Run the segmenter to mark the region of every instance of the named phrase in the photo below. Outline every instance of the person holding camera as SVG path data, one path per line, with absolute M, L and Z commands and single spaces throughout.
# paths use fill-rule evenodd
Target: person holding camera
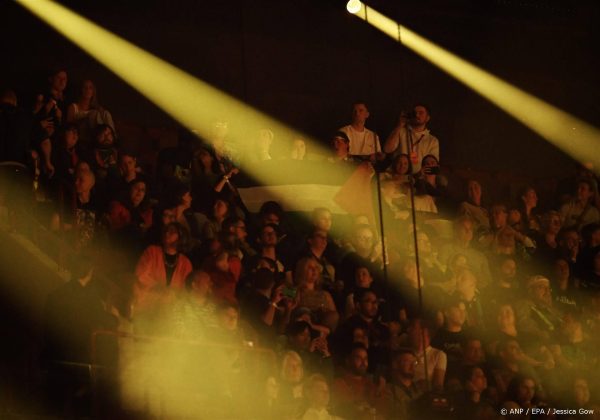
M 430 115 L 429 108 L 423 104 L 416 104 L 411 113 L 401 112 L 397 125 L 384 143 L 384 153 L 394 155 L 403 153 L 408 155 L 412 164 L 412 170 L 413 174 L 420 173 L 422 160 L 428 155 L 433 155 L 439 162 L 439 142 L 437 138 L 431 134 L 427 126 L 430 119 Z
M 432 155 L 426 155 L 421 162 L 421 170 L 415 177 L 415 192 L 417 196 L 430 196 L 434 201 L 436 206 L 441 213 L 449 214 L 453 213 L 456 206 L 450 199 L 448 193 L 448 180 L 441 172 L 441 168 L 438 159 Z

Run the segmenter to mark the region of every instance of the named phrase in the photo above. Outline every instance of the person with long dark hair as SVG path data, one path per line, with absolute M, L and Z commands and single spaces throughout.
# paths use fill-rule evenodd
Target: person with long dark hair
M 540 403 L 538 396 L 538 383 L 533 377 L 525 375 L 517 375 L 512 379 L 507 388 L 506 398 L 502 408 L 509 409 L 517 409 L 521 408 L 529 411 L 532 408 L 539 407 Z

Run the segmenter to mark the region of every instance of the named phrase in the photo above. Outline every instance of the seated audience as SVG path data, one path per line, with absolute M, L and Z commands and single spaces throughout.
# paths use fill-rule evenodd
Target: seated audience
M 414 379 L 420 389 L 426 390 L 429 389 L 440 391 L 444 389 L 444 384 L 447 367 L 447 356 L 442 350 L 431 347 L 431 329 L 427 321 L 417 318 L 412 318 L 407 331 L 407 343 L 417 356 L 417 366 Z
M 465 371 L 462 378 L 462 385 L 463 391 L 457 400 L 458 405 L 457 409 L 459 418 L 472 418 L 476 419 L 492 417 L 496 415 L 495 403 L 487 396 L 488 385 L 488 381 L 484 371 L 480 367 L 472 366 Z
M 466 216 L 473 220 L 474 224 L 473 228 L 475 233 L 481 229 L 485 230 L 490 228 L 490 217 L 488 211 L 482 204 L 482 188 L 480 183 L 475 180 L 469 180 L 467 184 L 467 200 L 462 202 L 459 207 L 458 212 L 458 216 Z
M 315 420 L 319 419 L 334 420 L 341 420 L 341 418 L 329 414 L 328 408 L 330 399 L 330 390 L 327 380 L 322 375 L 314 374 L 307 379 L 305 386 L 305 396 L 307 401 L 308 407 L 301 418 L 301 420 Z
M 373 278 L 370 273 L 368 267 L 363 267 L 359 266 L 356 270 L 355 275 L 355 279 L 353 287 L 350 290 L 352 291 L 346 296 L 345 305 L 345 309 L 344 313 L 346 319 L 356 314 L 356 309 L 354 299 L 354 291 L 361 289 L 367 289 L 371 288 L 373 282 Z
M 51 159 L 55 170 L 54 175 L 63 188 L 74 181 L 76 167 L 80 160 L 85 160 L 89 158 L 80 144 L 78 131 L 75 125 L 67 124 L 62 127 L 58 132 L 58 144 L 52 144 L 52 155 Z
M 220 302 L 222 301 L 237 302 L 236 293 L 237 284 L 240 276 L 241 264 L 239 260 L 236 256 L 231 255 L 223 249 L 217 249 L 214 253 L 205 259 L 204 264 L 204 268 L 211 278 L 213 289 L 213 294 L 216 301 Z
M 300 416 L 304 405 L 304 386 L 303 382 L 305 374 L 303 362 L 300 356 L 295 351 L 287 351 L 282 357 L 280 376 L 279 403 L 286 416 L 293 418 Z
M 454 225 L 454 234 L 452 242 L 441 247 L 439 254 L 439 259 L 442 264 L 448 265 L 451 258 L 457 255 L 462 255 L 466 258 L 467 266 L 476 276 L 482 289 L 488 286 L 492 282 L 488 259 L 483 253 L 472 246 L 475 230 L 475 222 L 469 217 L 463 216 L 455 220 Z
M 370 113 L 364 103 L 354 103 L 352 124 L 333 135 L 327 167 L 335 165 L 334 188 L 344 176 L 361 178 L 374 203 L 381 188 L 382 235 L 376 214 L 371 213 L 369 197 L 347 204 L 337 193 L 326 207 L 306 196 L 263 202 L 255 215 L 240 198 L 257 191 L 248 188 L 249 177 L 287 161 L 288 171 L 312 170 L 306 154 L 307 141 L 294 137 L 292 150 L 272 147 L 276 133 L 264 128 L 252 140 L 248 151 L 229 137 L 229 124 L 217 119 L 204 139 L 200 131 L 179 130 L 176 148 L 160 148 L 166 137 L 144 130 L 155 141 L 150 148 L 135 144 L 135 136 L 125 138 L 131 149 L 117 147 L 113 117 L 98 104 L 94 83 L 86 79 L 77 99 L 66 109 L 67 72 L 59 69 L 50 76 L 48 92 L 38 96 L 32 110 L 19 111 L 13 90 L 0 91 L 0 157 L 27 165 L 13 174 L 13 164 L 3 166 L 0 183 L 0 220 L 12 239 L 23 235 L 59 264 L 75 255 L 70 281 L 48 295 L 42 359 L 55 404 L 66 407 L 63 417 L 91 416 L 75 407 L 91 402 L 89 377 L 69 374 L 90 364 L 115 364 L 117 341 L 123 370 L 139 376 L 145 401 L 163 408 L 130 410 L 110 401 L 112 369 L 94 369 L 95 403 L 116 413 L 98 412 L 99 417 L 118 418 L 134 415 L 191 418 L 361 419 L 366 418 L 492 418 L 500 408 L 523 409 L 573 406 L 596 409 L 597 381 L 591 380 L 599 361 L 596 350 L 600 342 L 600 200 L 597 177 L 587 164 L 578 164 L 576 175 L 563 186 L 543 177 L 520 190 L 512 207 L 505 206 L 516 183 L 506 184 L 502 173 L 495 174 L 490 210 L 483 204 L 481 183 L 467 180 L 467 199 L 459 205 L 456 220 L 445 220 L 456 198 L 440 172 L 438 142 L 428 131 L 429 109 L 418 104 L 413 115 L 403 115 L 384 146 L 386 160 L 376 135 L 364 127 Z M 118 338 L 106 354 L 89 339 L 94 329 L 118 329 Z M 23 199 L 6 181 L 23 174 Z M 161 365 L 158 373 L 132 367 L 153 359 Z M 233 162 L 253 164 L 245 177 Z M 29 222 L 30 213 L 50 228 L 44 230 Z M 464 168 L 447 167 L 448 175 L 460 177 Z M 419 212 L 414 231 L 410 217 L 412 205 Z M 295 214 L 296 203 L 314 211 Z M 538 196 L 544 199 L 544 215 L 540 218 Z M 23 201 L 25 211 L 17 211 L 14 201 Z M 86 254 L 101 256 L 94 264 Z M 347 180 L 343 188 L 359 188 Z M 245 203 L 254 210 L 255 200 Z
M 502 404 L 503 408 L 510 410 L 513 409 L 520 409 L 531 410 L 532 408 L 545 407 L 543 403 L 536 398 L 538 393 L 536 381 L 534 378 L 526 376 L 518 375 L 511 380 L 507 389 L 506 398 L 505 402 Z
M 509 224 L 518 231 L 526 235 L 528 235 L 534 232 L 539 232 L 541 229 L 541 222 L 537 210 L 538 199 L 537 194 L 534 188 L 530 186 L 526 186 L 519 195 L 519 202 L 516 207 L 516 212 L 511 212 Z
M 333 375 L 333 366 L 327 340 L 320 332 L 313 330 L 310 324 L 305 321 L 294 321 L 289 324 L 286 332 L 287 338 L 287 349 L 297 352 L 299 354 L 308 373 L 319 373 L 331 379 Z
M 581 179 L 577 184 L 577 188 L 575 198 L 562 205 L 559 211 L 563 227 L 569 228 L 573 227 L 580 231 L 585 226 L 591 223 L 600 223 L 600 213 L 598 209 L 595 205 L 595 186 L 589 180 Z
M 562 320 L 562 315 L 553 307 L 552 293 L 549 280 L 542 276 L 532 276 L 527 281 L 527 296 L 519 301 L 515 305 L 515 310 L 517 325 L 520 332 L 531 342 L 537 342 L 548 345 L 558 343 L 557 333 Z
M 418 363 L 415 355 L 410 349 L 396 350 L 391 357 L 390 370 L 391 382 L 387 384 L 385 397 L 386 403 L 386 418 L 402 420 L 412 418 L 413 404 L 423 395 L 423 391 L 417 387 L 414 381 L 416 367 Z
M 222 229 L 222 224 L 224 220 L 228 217 L 229 213 L 229 203 L 222 199 L 217 198 L 214 202 L 211 212 L 208 219 L 202 227 L 202 241 L 209 241 L 216 238 Z
M 331 140 L 331 144 L 333 156 L 329 157 L 328 161 L 332 163 L 337 163 L 346 162 L 350 163 L 357 162 L 350 154 L 350 140 L 347 134 L 343 131 L 339 131 L 334 134 Z
M 182 252 L 186 245 L 186 233 L 182 226 L 174 222 L 163 227 L 161 245 L 151 245 L 146 248 L 139 260 L 135 272 L 137 279 L 134 288 L 134 306 L 136 311 L 143 311 L 147 308 L 151 310 L 157 306 L 171 299 L 170 291 L 184 289 L 186 276 L 192 271 L 192 266 L 189 260 Z
M 447 370 L 456 370 L 462 358 L 463 352 L 463 344 L 466 338 L 466 333 L 463 327 L 467 317 L 467 312 L 465 304 L 457 298 L 448 298 L 443 307 L 443 313 L 445 322 L 444 327 L 436 332 L 431 341 L 431 345 L 436 348 L 444 351 L 447 356 Z
M 332 388 L 333 392 L 334 408 L 333 412 L 345 418 L 359 418 L 379 412 L 383 411 L 385 394 L 385 380 L 381 377 L 373 379 L 367 374 L 369 365 L 369 355 L 367 350 L 362 344 L 353 344 L 350 352 L 345 359 L 345 366 L 344 375 L 335 380 Z
M 334 331 L 340 317 L 330 293 L 322 289 L 322 282 L 321 269 L 316 259 L 311 257 L 300 259 L 296 266 L 294 283 L 298 288 L 298 294 L 297 299 L 299 307 L 305 307 L 311 310 L 320 322 Z
M 292 142 L 289 153 L 289 159 L 294 160 L 304 160 L 306 156 L 306 143 L 303 138 L 299 137 L 295 137 Z
M 216 327 L 216 317 L 215 313 L 216 307 L 212 299 L 212 280 L 207 272 L 196 270 L 189 273 L 185 280 L 185 291 L 177 299 L 172 309 L 172 316 L 173 320 L 172 331 L 173 336 L 180 339 L 196 340 L 207 337 L 207 331 Z
M 357 313 L 339 325 L 333 340 L 335 351 L 338 358 L 343 358 L 353 342 L 355 341 L 355 330 L 358 326 L 367 332 L 368 343 L 371 359 L 371 367 L 373 370 L 388 363 L 389 359 L 389 350 L 390 332 L 389 327 L 380 321 L 378 316 L 379 308 L 379 301 L 375 292 L 370 289 L 357 289 L 354 294 L 354 302 Z
M 98 125 L 109 125 L 114 133 L 115 127 L 111 114 L 99 104 L 98 100 L 96 87 L 91 80 L 84 80 L 81 86 L 81 90 L 79 96 L 76 101 L 70 104 L 67 109 L 66 122 L 76 125 L 81 134 L 82 143 L 88 146 L 92 145 L 94 131 Z
M 245 292 L 240 298 L 241 314 L 258 333 L 263 338 L 271 339 L 274 332 L 273 327 L 280 311 L 279 305 L 285 297 L 283 293 L 284 284 L 276 284 L 276 278 L 274 273 L 266 268 L 260 268 L 250 275 L 252 284 L 250 289 Z

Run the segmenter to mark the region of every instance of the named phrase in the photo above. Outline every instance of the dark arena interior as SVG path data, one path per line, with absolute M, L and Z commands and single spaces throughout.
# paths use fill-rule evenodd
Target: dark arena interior
M 600 169 L 600 2 L 589 0 L 226 0 L 104 0 L 15 0 L 0 2 L 0 258 L 0 419 L 291 419 L 314 420 L 600 418 L 600 195 L 598 189 Z

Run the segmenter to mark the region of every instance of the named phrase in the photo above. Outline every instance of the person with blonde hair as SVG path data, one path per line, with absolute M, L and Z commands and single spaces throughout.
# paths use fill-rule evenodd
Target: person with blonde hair
M 254 162 L 259 162 L 263 161 L 272 160 L 271 153 L 271 147 L 273 143 L 274 137 L 273 131 L 267 128 L 263 128 L 258 131 L 257 136 L 254 142 L 254 148 L 251 152 L 250 160 Z
M 334 329 L 339 319 L 339 315 L 332 297 L 330 293 L 321 288 L 322 281 L 322 277 L 321 273 L 322 269 L 317 260 L 313 257 L 307 257 L 299 260 L 296 266 L 294 282 L 298 288 L 298 306 L 307 308 L 317 315 L 321 322 L 332 329 Z
M 288 351 L 283 354 L 281 361 L 281 366 L 278 397 L 282 412 L 288 414 L 292 418 L 297 418 L 301 412 L 301 408 L 304 401 L 304 389 L 303 385 L 304 377 L 304 365 L 302 359 L 298 353 L 294 351 Z

